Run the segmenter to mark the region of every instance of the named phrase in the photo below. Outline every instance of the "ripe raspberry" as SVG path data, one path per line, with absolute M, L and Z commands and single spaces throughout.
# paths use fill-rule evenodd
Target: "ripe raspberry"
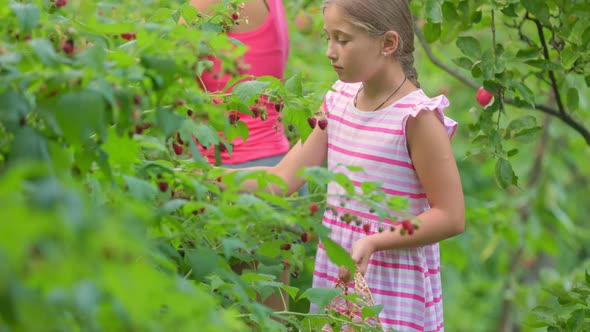
M 160 191 L 162 192 L 166 192 L 167 191 L 169 187 L 168 183 L 164 181 L 160 181 L 159 183 L 158 181 L 158 186 Z
M 308 123 L 313 130 L 315 128 L 317 123 L 317 119 L 314 117 L 310 117 L 307 119 Z
M 239 121 L 240 118 L 238 113 L 236 112 L 231 112 L 229 115 L 229 121 L 232 125 Z
M 239 19 L 239 17 L 238 13 L 233 13 L 232 16 L 232 20 L 235 21 Z
M 370 230 L 370 225 L 368 224 L 364 224 L 363 227 L 363 229 L 367 234 Z
M 288 267 L 289 267 L 290 263 L 289 264 L 288 260 L 284 260 L 283 263 L 283 264 L 285 268 Z
M 57 0 L 55 3 L 56 6 L 58 7 L 62 7 L 67 5 L 67 0 Z
M 123 33 L 121 34 L 121 38 L 122 38 L 126 40 L 131 40 L 136 39 L 136 34 L 134 33 Z
M 66 54 L 68 55 L 72 55 L 74 52 L 74 43 L 72 39 L 68 39 L 64 44 L 62 47 L 62 51 Z
M 258 117 L 260 113 L 258 107 L 256 106 L 250 106 L 249 108 L 252 112 L 253 113 L 253 117 L 256 118 Z
M 303 233 L 302 233 L 300 237 L 302 242 L 304 242 L 304 243 L 308 241 L 308 234 L 309 233 L 305 232 Z
M 275 109 L 277 112 L 281 112 L 284 107 L 284 103 L 280 102 L 276 102 L 274 105 Z
M 318 126 L 323 130 L 327 127 L 328 123 L 327 119 L 322 119 L 318 121 Z
M 414 232 L 414 226 L 411 222 L 410 220 L 405 220 L 402 222 L 402 226 L 404 230 L 406 230 L 409 235 L 412 235 Z
M 183 152 L 183 146 L 179 145 L 180 144 L 173 143 L 173 148 L 176 155 L 181 155 Z
M 193 114 L 193 110 L 189 109 L 187 111 L 187 116 L 191 117 Z
M 313 203 L 309 205 L 309 209 L 311 213 L 312 214 L 313 214 L 318 211 L 319 208 L 318 208 L 317 204 Z
M 286 251 L 291 249 L 291 244 L 287 243 L 285 243 L 281 245 L 280 248 L 282 250 L 286 250 Z

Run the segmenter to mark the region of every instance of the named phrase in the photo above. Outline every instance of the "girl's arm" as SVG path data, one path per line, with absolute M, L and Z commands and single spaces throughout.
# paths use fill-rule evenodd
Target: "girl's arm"
M 317 125 L 303 145 L 301 140 L 296 143 L 279 163 L 273 167 L 254 167 L 238 169 L 227 169 L 227 172 L 232 172 L 244 170 L 263 170 L 279 177 L 288 185 L 288 196 L 299 189 L 305 182 L 303 178 L 296 176 L 297 172 L 304 167 L 322 166 L 325 162 L 327 157 L 327 148 L 328 138 L 327 131 L 329 127 L 322 131 Z M 247 180 L 242 184 L 244 191 L 254 191 L 258 190 L 258 185 L 256 180 Z M 277 185 L 272 185 L 264 189 L 265 191 L 277 193 L 281 191 Z M 320 108 L 318 118 L 323 118 L 324 114 L 323 105 Z
M 369 259 L 372 253 L 376 251 L 417 247 L 435 243 L 462 233 L 465 225 L 464 200 L 460 178 L 448 135 L 436 112 L 428 111 L 422 111 L 415 117 L 409 117 L 407 124 L 407 139 L 412 160 L 418 177 L 425 192 L 431 208 L 416 217 L 421 221 L 419 229 L 411 235 L 401 235 L 399 231 L 402 227 L 397 227 L 394 232 L 386 231 L 368 236 L 356 242 L 353 246 L 351 252 L 352 257 L 357 263 L 363 275 Z

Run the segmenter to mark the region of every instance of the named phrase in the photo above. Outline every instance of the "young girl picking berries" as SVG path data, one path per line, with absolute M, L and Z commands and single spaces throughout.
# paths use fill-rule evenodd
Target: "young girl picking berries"
M 366 181 L 380 181 L 385 194 L 405 197 L 410 204 L 407 212 L 421 221 L 421 227 L 411 237 L 400 234 L 402 227 L 380 232 L 386 222 L 395 227 L 400 222 L 395 218 L 383 221 L 367 206 L 355 201 L 341 202 L 339 197 L 346 192 L 335 183 L 328 184 L 327 204 L 322 223 L 331 230 L 330 238 L 348 250 L 364 277 L 377 304 L 384 305 L 379 317 L 385 331 L 444 331 L 439 248 L 438 242 L 461 233 L 464 229 L 464 201 L 460 179 L 450 142 L 458 124 L 445 116 L 442 111 L 450 104 L 445 96 L 429 97 L 420 89 L 413 63 L 414 37 L 411 13 L 406 0 L 326 0 L 323 5 L 324 29 L 327 36 L 327 56 L 339 78 L 325 97 L 316 121 L 327 120 L 327 125 L 316 126 L 304 144 L 297 143 L 277 166 L 263 169 L 284 179 L 291 193 L 302 185 L 303 180 L 294 174 L 303 167 L 320 166 L 326 162 L 329 169 L 347 174 L 357 187 Z M 339 278 L 339 267 L 330 262 L 321 242 L 316 253 L 313 287 L 333 287 Z M 347 213 L 360 219 L 361 224 L 341 222 L 339 216 Z M 361 166 L 366 172 L 350 172 L 345 165 Z M 257 190 L 256 183 L 249 183 L 247 189 Z

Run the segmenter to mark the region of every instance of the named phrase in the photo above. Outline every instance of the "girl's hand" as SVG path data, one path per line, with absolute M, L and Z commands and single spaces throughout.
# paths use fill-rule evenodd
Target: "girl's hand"
M 371 242 L 370 236 L 366 236 L 356 241 L 352 246 L 350 254 L 356 265 L 360 273 L 364 276 L 366 272 L 369 260 L 371 256 L 376 250 L 375 245 Z

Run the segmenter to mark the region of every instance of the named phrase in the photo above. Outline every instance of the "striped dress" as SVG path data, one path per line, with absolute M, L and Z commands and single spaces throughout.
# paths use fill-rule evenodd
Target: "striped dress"
M 347 174 L 360 193 L 360 185 L 365 181 L 380 181 L 384 192 L 389 195 L 404 196 L 408 201 L 410 214 L 415 216 L 430 208 L 426 196 L 419 182 L 406 146 L 405 125 L 409 116 L 415 116 L 421 111 L 436 111 L 451 138 L 457 127 L 457 122 L 444 116 L 443 111 L 449 104 L 447 98 L 443 95 L 433 98 L 427 97 L 422 90 L 415 91 L 403 97 L 394 104 L 373 112 L 362 112 L 353 105 L 353 99 L 360 87 L 360 83 L 349 84 L 338 81 L 333 86 L 334 90 L 327 93 L 324 100 L 328 121 L 328 168 L 335 172 Z M 380 316 L 385 331 L 444 331 L 439 247 L 438 243 L 407 250 L 392 250 L 375 252 L 371 257 L 365 277 L 377 304 L 385 305 Z M 379 231 L 380 223 L 377 215 L 365 205 L 348 200 L 342 207 L 338 196 L 346 192 L 336 182 L 328 185 L 327 205 L 339 213 L 326 209 L 322 223 L 331 230 L 330 238 L 349 251 L 353 243 L 360 238 Z M 334 288 L 338 274 L 338 267 L 329 261 L 324 246 L 320 243 L 317 252 L 313 282 L 315 288 Z M 342 222 L 339 217 L 346 213 L 356 215 L 362 224 Z M 366 172 L 353 172 L 346 169 L 347 164 L 362 167 Z M 369 225 L 369 231 L 365 232 L 364 225 Z M 391 220 L 385 220 L 386 223 L 396 223 Z M 312 306 L 312 311 L 316 311 L 318 307 Z

